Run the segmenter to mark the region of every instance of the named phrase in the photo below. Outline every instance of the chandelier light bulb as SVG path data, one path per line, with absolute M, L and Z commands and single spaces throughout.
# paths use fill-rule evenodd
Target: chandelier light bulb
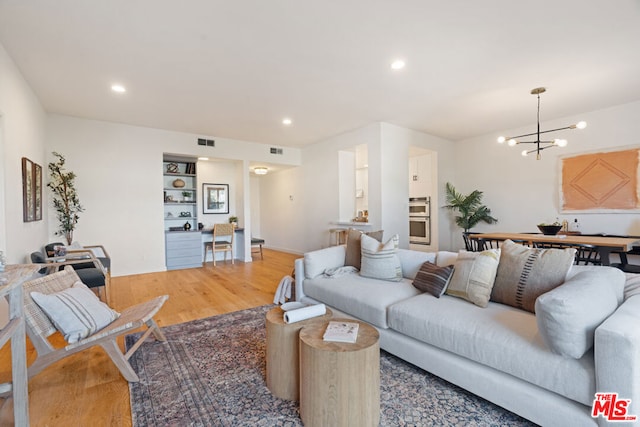
M 523 150 L 521 153 L 521 154 L 523 157 L 527 157 L 528 155 L 528 154 L 527 150 Z
M 536 153 L 536 159 L 541 160 L 541 152 L 547 148 L 556 147 L 566 147 L 569 141 L 559 138 L 551 140 L 544 140 L 541 135 L 553 132 L 574 129 L 586 129 L 587 123 L 583 121 L 567 126 L 549 130 L 541 130 L 540 121 L 540 95 L 547 90 L 543 87 L 539 87 L 531 90 L 531 94 L 537 96 L 537 131 L 511 137 L 506 137 L 500 136 L 497 142 L 502 143 L 506 141 L 508 146 L 512 147 L 521 144 L 532 144 L 535 149 L 522 151 L 522 156 L 527 156 L 531 153 Z M 528 137 L 533 137 L 529 140 L 523 140 Z

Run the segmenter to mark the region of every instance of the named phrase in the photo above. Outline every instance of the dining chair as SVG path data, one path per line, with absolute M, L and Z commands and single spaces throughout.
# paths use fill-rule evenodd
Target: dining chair
M 545 249 L 564 249 L 571 248 L 576 249 L 576 252 L 574 260 L 574 265 L 602 265 L 597 249 L 594 245 L 587 244 L 565 243 L 546 243 L 536 242 L 533 247 Z
M 462 234 L 465 245 L 465 249 L 470 252 L 478 252 L 483 250 L 482 248 L 483 246 L 482 239 L 474 238 L 473 239 L 468 236 L 472 233 L 464 232 Z M 473 234 L 477 234 L 479 233 L 475 233 Z
M 212 242 L 204 242 L 204 261 L 206 261 L 206 257 L 209 249 L 211 247 L 214 267 L 216 264 L 216 252 L 224 252 L 224 260 L 226 263 L 227 252 L 230 252 L 232 265 L 234 263 L 234 253 L 233 249 L 234 243 L 235 225 L 228 223 L 214 224 L 212 233 L 213 237 Z

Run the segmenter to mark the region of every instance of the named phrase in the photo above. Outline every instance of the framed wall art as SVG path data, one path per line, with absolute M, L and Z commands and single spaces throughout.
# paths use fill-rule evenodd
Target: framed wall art
M 33 162 L 24 156 L 22 160 L 23 197 L 23 221 L 26 222 L 38 221 L 42 219 L 42 170 L 41 166 Z
M 203 214 L 229 214 L 229 184 L 215 184 L 203 183 Z
M 560 163 L 560 205 L 562 213 L 621 213 L 640 212 L 640 147 L 627 147 L 615 148 L 608 151 L 600 151 L 562 157 Z

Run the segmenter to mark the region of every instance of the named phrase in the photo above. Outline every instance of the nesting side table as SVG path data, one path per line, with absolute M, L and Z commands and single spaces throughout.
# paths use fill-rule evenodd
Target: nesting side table
M 298 340 L 299 332 L 302 328 L 315 322 L 326 321 L 332 317 L 332 312 L 328 307 L 325 315 L 289 324 L 285 323 L 283 317 L 285 312 L 279 307 L 275 307 L 266 314 L 266 381 L 268 389 L 277 397 L 289 400 L 299 400 L 299 349 Z
M 357 343 L 325 342 L 322 337 L 329 321 L 317 322 L 305 326 L 300 332 L 300 413 L 305 427 L 322 426 L 378 426 L 380 417 L 380 370 L 379 333 L 375 328 L 365 323 L 352 319 L 331 319 L 359 323 Z

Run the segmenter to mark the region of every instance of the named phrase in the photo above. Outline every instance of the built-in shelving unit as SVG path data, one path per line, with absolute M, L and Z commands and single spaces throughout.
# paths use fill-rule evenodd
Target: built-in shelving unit
M 196 163 L 188 159 L 180 161 L 170 158 L 165 157 L 163 162 L 164 214 L 165 230 L 175 230 L 179 229 L 186 230 L 197 230 L 197 188 Z
M 194 159 L 165 156 L 163 163 L 163 181 L 165 244 L 166 269 L 170 270 L 197 267 L 202 267 L 202 241 L 201 234 L 198 230 L 197 205 L 197 184 L 196 163 Z

